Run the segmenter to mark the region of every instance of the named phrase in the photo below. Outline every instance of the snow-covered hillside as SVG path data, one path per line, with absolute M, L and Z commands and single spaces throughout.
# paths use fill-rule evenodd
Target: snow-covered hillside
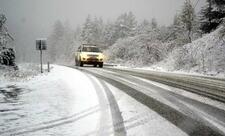
M 222 26 L 213 32 L 209 34 L 204 35 L 203 37 L 196 40 L 191 43 L 184 45 L 176 45 L 177 43 L 175 41 L 165 42 L 160 41 L 160 37 L 153 33 L 152 35 L 142 35 L 128 38 L 119 40 L 106 52 L 108 56 L 111 63 L 116 63 L 120 65 L 131 67 L 144 67 L 148 69 L 164 71 L 179 71 L 190 73 L 197 73 L 211 75 L 218 75 L 224 78 L 225 64 L 225 37 L 224 35 L 225 27 Z
M 188 72 L 195 72 L 199 73 L 216 75 L 220 74 L 224 76 L 225 66 L 225 39 L 223 35 L 223 34 L 225 27 L 221 27 L 212 33 L 206 35 L 199 39 L 174 50 L 170 53 L 169 57 L 167 58 L 163 61 L 157 64 L 157 66 L 158 66 L 171 71 L 178 70 L 180 70 Z

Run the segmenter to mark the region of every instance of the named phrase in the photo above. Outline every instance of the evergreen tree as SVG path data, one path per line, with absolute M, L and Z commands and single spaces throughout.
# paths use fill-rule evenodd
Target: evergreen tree
M 95 17 L 92 21 L 92 19 L 90 15 L 87 16 L 89 17 L 87 17 L 82 29 L 81 34 L 81 38 L 82 42 L 84 42 L 94 44 L 101 44 L 103 41 L 103 30 L 104 28 L 103 21 L 100 17 L 99 19 Z
M 13 40 L 13 38 L 9 33 L 7 27 L 5 26 L 7 18 L 6 17 L 4 14 L 0 14 L 0 64 L 9 66 L 13 66 L 16 70 L 17 68 L 17 66 L 15 64 L 15 53 L 13 49 L 8 47 L 7 47 L 9 40 Z
M 133 13 L 131 12 L 127 13 L 125 13 L 119 16 L 116 21 L 115 24 L 115 34 L 114 34 L 116 38 L 116 39 L 123 38 L 131 36 L 134 36 L 135 35 L 135 31 L 137 26 L 137 22 L 135 17 Z
M 209 33 L 214 30 L 221 24 L 223 19 L 225 16 L 225 0 L 207 0 L 207 2 L 206 6 L 202 8 L 201 13 L 201 29 L 203 33 Z
M 81 38 L 82 42 L 85 42 L 90 43 L 91 42 L 91 38 L 93 34 L 92 33 L 91 31 L 92 27 L 91 20 L 92 22 L 91 17 L 89 14 L 88 17 L 86 19 L 81 32 Z
M 191 42 L 192 40 L 192 35 L 194 22 L 196 17 L 195 12 L 190 0 L 185 0 L 185 2 L 180 16 L 181 18 L 181 20 L 185 29 L 187 32 L 188 42 Z
M 103 33 L 104 42 L 107 46 L 111 46 L 112 45 L 116 42 L 117 38 L 115 34 L 116 30 L 115 31 L 115 26 L 114 22 L 109 22 L 105 25 Z
M 152 24 L 147 20 L 143 20 L 137 27 L 136 31 L 136 35 L 143 34 L 147 34 L 151 32 L 152 30 Z
M 75 37 L 77 41 L 79 37 L 77 33 L 81 31 L 78 29 L 75 31 L 72 29 L 69 23 L 69 22 L 62 23 L 61 21 L 56 21 L 53 27 L 53 30 L 51 34 L 48 38 L 48 53 L 49 61 L 56 63 L 64 63 L 64 64 L 72 60 L 74 56 L 74 52 L 77 45 L 75 41 Z
M 158 24 L 155 18 L 152 18 L 151 23 L 153 29 L 156 29 L 158 26 Z
M 184 45 L 184 44 L 192 42 L 193 39 L 197 39 L 199 36 L 199 25 L 197 15 L 196 17 L 194 9 L 190 0 L 186 0 L 184 3 L 181 13 L 177 14 L 174 16 L 174 20 L 172 26 L 169 28 L 171 32 L 165 39 L 166 40 L 175 40 L 178 46 L 179 45 Z
M 48 50 L 48 55 L 50 56 L 48 56 L 51 61 L 54 62 L 57 60 L 59 54 L 60 48 L 64 48 L 62 46 L 64 45 L 60 44 L 60 41 L 61 43 L 64 35 L 64 33 L 65 29 L 61 21 L 59 20 L 57 21 L 56 21 L 53 27 L 53 31 L 49 37 L 48 40 L 49 47 Z
M 103 42 L 103 34 L 104 26 L 102 18 L 99 18 L 95 17 L 92 23 L 93 27 L 92 29 L 93 33 L 93 35 L 92 40 L 94 44 L 101 45 Z
M 133 13 L 131 12 L 122 14 L 117 18 L 115 22 L 108 22 L 105 26 L 103 31 L 103 35 L 104 39 L 103 40 L 106 45 L 110 46 L 114 44 L 118 39 L 123 38 L 124 38 L 132 36 L 136 36 L 135 35 L 138 31 L 139 30 L 137 26 L 137 22 L 135 17 Z
M 169 35 L 165 37 L 164 41 L 176 41 L 174 42 L 178 45 L 183 45 L 187 43 L 188 43 L 188 39 L 186 35 L 186 31 L 183 22 L 182 24 L 181 16 L 177 14 L 174 17 L 173 23 L 169 28 L 170 33 Z

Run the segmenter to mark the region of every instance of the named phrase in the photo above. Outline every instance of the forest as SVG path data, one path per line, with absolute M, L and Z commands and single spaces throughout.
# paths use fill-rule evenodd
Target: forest
M 224 73 L 225 67 L 225 37 L 225 23 L 224 19 L 225 15 L 225 0 L 207 0 L 206 4 L 202 6 L 200 12 L 196 12 L 195 8 L 198 3 L 193 3 L 189 0 L 185 0 L 180 11 L 175 14 L 173 19 L 173 23 L 167 26 L 159 25 L 156 18 L 146 19 L 138 22 L 133 12 L 127 12 L 120 15 L 115 20 L 104 20 L 100 17 L 89 15 L 86 18 L 83 24 L 79 25 L 75 28 L 68 22 L 64 22 L 57 20 L 52 27 L 52 30 L 48 37 L 48 43 L 47 60 L 52 63 L 65 64 L 74 64 L 74 53 L 81 43 L 89 43 L 99 45 L 106 55 L 107 63 L 111 63 L 119 65 L 134 67 L 149 67 L 169 71 L 175 71 L 179 70 L 188 72 L 209 73 L 215 74 Z

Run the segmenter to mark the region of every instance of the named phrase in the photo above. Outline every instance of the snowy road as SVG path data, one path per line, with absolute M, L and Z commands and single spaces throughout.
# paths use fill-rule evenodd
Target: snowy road
M 74 67 L 54 66 L 53 71 L 49 74 L 36 77 L 27 82 L 20 82 L 4 83 L 0 84 L 0 135 L 6 136 L 15 135 L 35 136 L 46 135 L 53 135 L 59 136 L 63 135 L 70 136 L 75 136 L 79 135 L 84 136 L 93 135 L 106 136 L 110 135 L 121 136 L 151 136 L 182 136 L 186 135 L 213 136 L 225 135 L 225 105 L 222 98 L 214 97 L 208 93 L 195 93 L 197 85 L 187 88 L 194 90 L 185 91 L 171 86 L 182 88 L 189 86 L 184 84 L 177 86 L 168 81 L 174 81 L 168 77 L 174 77 L 167 74 L 167 82 L 163 81 L 166 84 L 157 83 L 153 75 L 150 81 L 149 73 L 140 70 L 126 71 L 122 69 L 106 68 L 102 69 L 98 68 L 86 67 L 82 68 Z M 202 80 L 206 84 L 204 90 L 210 91 L 211 87 L 215 86 L 218 93 L 224 86 L 224 81 L 220 80 L 207 78 L 193 77 L 178 75 L 182 79 L 189 77 L 188 79 Z

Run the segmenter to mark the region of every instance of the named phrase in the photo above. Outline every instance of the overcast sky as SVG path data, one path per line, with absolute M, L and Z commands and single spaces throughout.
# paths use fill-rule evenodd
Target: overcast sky
M 34 44 L 33 40 L 38 37 L 46 37 L 52 29 L 52 26 L 56 20 L 60 20 L 63 22 L 67 21 L 75 28 L 78 24 L 82 24 L 87 16 L 89 14 L 93 16 L 102 17 L 105 21 L 114 19 L 122 13 L 132 11 L 139 21 L 146 19 L 156 18 L 160 25 L 167 25 L 172 23 L 174 15 L 180 10 L 185 0 L 0 0 L 0 12 L 6 14 L 7 18 L 8 18 L 7 23 L 10 31 L 14 36 L 17 42 L 19 42 L 15 44 Z M 202 5 L 203 5 L 205 0 L 200 0 L 196 9 L 199 10 Z M 198 0 L 192 0 L 193 4 Z

